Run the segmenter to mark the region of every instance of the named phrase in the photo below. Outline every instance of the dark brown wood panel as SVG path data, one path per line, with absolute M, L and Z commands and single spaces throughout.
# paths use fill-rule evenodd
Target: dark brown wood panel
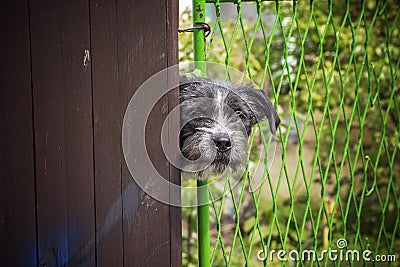
M 119 65 L 121 86 L 125 87 L 125 104 L 127 105 L 133 94 L 146 79 L 167 66 L 166 49 L 166 8 L 165 1 L 141 1 L 123 0 L 118 2 L 118 12 L 120 20 L 118 25 L 119 43 L 119 58 L 126 60 L 121 60 Z M 126 189 L 123 196 L 124 210 L 124 258 L 125 266 L 163 266 L 170 261 L 170 238 L 169 211 L 168 206 L 153 199 L 137 187 L 128 171 L 124 167 L 123 172 L 123 185 Z M 146 136 L 150 140 L 155 140 L 148 147 L 150 157 L 162 165 L 166 160 L 156 156 L 160 154 L 160 144 L 155 136 Z M 154 109 L 160 111 L 148 119 L 151 124 L 158 124 L 162 118 L 161 107 L 166 101 L 166 97 Z M 151 134 L 156 135 L 156 127 L 150 127 L 153 131 L 147 131 Z M 168 177 L 168 169 L 164 168 L 164 177 Z M 137 116 L 147 116 L 138 110 Z M 134 130 L 143 132 L 144 128 Z M 141 153 L 137 153 L 139 158 Z
M 50 260 L 42 258 L 55 253 L 57 265 L 62 266 L 70 263 L 76 266 L 95 266 L 95 258 L 86 247 L 95 236 L 94 225 L 94 193 L 93 160 L 91 82 L 90 62 L 84 60 L 85 50 L 90 50 L 89 13 L 89 7 L 87 1 L 38 1 L 32 0 L 30 4 L 31 10 L 31 34 L 34 113 L 36 156 L 37 200 L 37 212 L 39 251 L 40 265 Z
M 0 4 L 0 33 L 7 38 L 0 38 L 0 55 L 2 63 L 0 70 L 0 159 L 1 163 L 0 182 L 0 266 L 133 266 L 181 266 L 181 229 L 180 208 L 161 203 L 144 193 L 133 180 L 126 166 L 121 146 L 122 121 L 127 104 L 138 87 L 149 77 L 166 67 L 177 63 L 178 1 L 88 0 L 31 0 L 15 2 L 3 0 Z M 148 120 L 146 135 L 148 153 L 159 173 L 168 180 L 179 183 L 179 171 L 171 166 L 165 156 L 160 143 L 160 130 L 169 111 L 179 103 L 178 91 L 174 90 L 163 97 L 155 106 Z M 170 136 L 178 136 L 179 117 L 167 122 Z M 168 75 L 168 83 L 177 82 L 177 72 Z M 137 151 L 138 158 L 145 156 L 144 151 Z M 142 169 L 145 177 L 149 173 Z
M 0 124 L 0 166 L 1 170 L 0 177 L 0 266 L 35 266 L 37 261 L 36 252 L 35 190 L 34 185 L 34 156 L 32 112 L 32 102 L 30 60 L 29 19 L 28 1 L 0 1 L 0 53 L 1 62 L 0 67 L 0 108 L 2 114 Z
M 124 88 L 119 86 L 118 79 L 119 74 L 117 49 L 118 37 L 117 21 L 121 19 L 117 13 L 116 1 L 100 0 L 95 0 L 90 2 L 91 20 L 92 62 L 93 80 L 94 126 L 96 194 L 96 206 L 97 262 L 98 266 L 123 266 L 122 206 L 121 189 L 121 162 L 122 158 L 121 145 L 121 133 L 123 113 L 123 104 L 120 98 Z
M 167 8 L 167 50 L 167 59 L 169 67 L 178 64 L 178 39 L 177 32 L 179 20 L 179 2 L 174 0 L 166 0 Z M 182 266 L 182 250 L 181 248 L 182 242 L 181 207 L 170 206 L 170 231 L 171 249 L 170 266 Z M 170 117 L 169 124 L 169 136 L 172 138 L 179 136 L 180 122 L 179 118 Z M 169 111 L 170 111 L 179 104 L 179 92 L 178 88 L 176 88 L 168 93 L 168 99 Z M 171 165 L 170 166 L 170 180 L 172 183 L 180 185 L 181 178 L 180 177 L 180 173 L 178 169 Z M 169 72 L 168 82 L 169 80 L 169 88 L 178 83 L 179 78 L 177 73 Z M 169 155 L 173 158 L 177 157 L 178 151 L 171 150 Z M 180 200 L 180 196 L 172 196 L 176 197 Z M 168 142 L 172 143 L 173 139 Z
M 89 6 L 88 1 L 76 0 L 63 2 L 61 21 L 63 21 L 61 30 L 63 35 L 62 44 L 64 51 L 63 56 L 63 72 L 65 128 L 67 191 L 68 246 L 69 264 L 73 266 L 95 266 L 95 255 L 90 247 L 95 236 L 94 182 L 93 153 L 92 96 L 91 74 L 90 49 Z
M 120 86 L 125 88 L 125 106 L 139 86 L 149 77 L 168 66 L 168 21 L 167 16 L 169 7 L 166 2 L 152 1 L 141 2 L 125 0 L 118 2 L 118 41 Z M 172 220 L 169 206 L 158 201 L 149 196 L 137 187 L 125 165 L 123 171 L 124 239 L 124 262 L 126 266 L 165 266 L 171 262 L 171 226 Z M 160 174 L 169 180 L 170 171 L 169 164 L 163 153 L 160 141 L 160 131 L 168 112 L 168 99 L 165 95 L 155 106 L 147 121 L 146 138 L 149 155 Z M 173 223 L 180 225 L 180 217 L 175 217 Z M 141 110 L 137 110 L 137 116 L 147 116 Z M 137 157 L 143 156 L 143 152 L 138 152 Z M 135 128 L 134 131 L 144 131 L 144 129 Z M 135 168 L 143 168 L 139 163 Z

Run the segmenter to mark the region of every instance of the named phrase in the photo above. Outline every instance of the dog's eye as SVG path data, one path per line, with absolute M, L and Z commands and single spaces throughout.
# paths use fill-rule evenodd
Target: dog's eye
M 238 115 L 240 119 L 245 119 L 246 117 L 246 116 L 241 110 L 237 110 L 236 112 L 235 110 L 237 117 Z

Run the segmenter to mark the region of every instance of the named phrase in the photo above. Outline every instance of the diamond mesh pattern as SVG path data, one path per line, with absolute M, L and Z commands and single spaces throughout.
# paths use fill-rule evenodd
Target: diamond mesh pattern
M 327 257 L 305 261 L 285 262 L 277 260 L 277 254 L 271 259 L 270 250 L 296 250 L 300 255 L 305 250 L 313 250 L 318 253 L 327 248 L 345 252 L 349 250 L 372 250 L 372 256 L 393 254 L 400 258 L 400 220 L 399 141 L 400 137 L 399 86 L 398 82 L 400 45 L 399 3 L 395 1 L 300 1 L 296 2 L 264 1 L 210 1 L 207 9 L 213 17 L 211 34 L 207 41 L 206 55 L 208 61 L 219 62 L 243 71 L 259 88 L 267 88 L 283 120 L 278 136 L 279 141 L 275 161 L 270 171 L 264 170 L 265 180 L 257 190 L 252 190 L 252 177 L 248 174 L 241 179 L 240 188 L 234 188 L 228 179 L 225 186 L 226 196 L 210 205 L 210 215 L 212 219 L 212 245 L 211 266 L 375 266 L 397 266 L 398 262 L 380 264 L 354 260 L 344 260 L 332 261 Z M 260 126 L 261 137 L 251 136 L 252 150 L 267 149 L 270 140 L 265 140 Z M 225 19 L 223 10 L 235 6 L 234 20 Z M 337 248 L 339 238 L 347 241 L 347 247 L 342 249 Z M 244 11 L 252 10 L 256 16 L 245 17 Z M 264 261 L 257 259 L 257 254 L 267 256 Z

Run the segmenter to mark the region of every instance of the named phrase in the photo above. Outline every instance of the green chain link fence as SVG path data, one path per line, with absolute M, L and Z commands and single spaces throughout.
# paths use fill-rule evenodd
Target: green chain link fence
M 400 135 L 399 88 L 400 22 L 399 1 L 340 1 L 244 1 L 208 0 L 209 4 L 194 1 L 193 18 L 188 10 L 181 15 L 181 26 L 192 27 L 192 21 L 206 20 L 211 26 L 211 33 L 205 46 L 202 33 L 196 33 L 195 42 L 200 42 L 207 61 L 222 63 L 242 71 L 260 88 L 266 88 L 278 109 L 282 120 L 275 160 L 270 170 L 263 173 L 267 178 L 256 191 L 251 190 L 253 178 L 246 175 L 241 179 L 240 188 L 233 188 L 228 179 L 224 190 L 228 193 L 222 198 L 211 203 L 204 214 L 209 214 L 211 228 L 208 239 L 196 235 L 196 209 L 183 209 L 183 262 L 185 266 L 196 266 L 198 261 L 206 266 L 236 266 L 400 266 L 400 156 L 398 152 Z M 184 33 L 180 37 L 180 62 L 202 59 L 202 53 L 194 55 L 192 36 Z M 197 239 L 211 243 L 210 258 L 197 259 Z M 252 136 L 249 169 L 251 169 L 253 151 L 264 149 L 265 141 L 262 137 Z M 335 250 L 336 260 L 321 252 Z M 206 16 L 198 16 L 205 6 Z M 277 255 L 282 249 L 286 254 Z M 304 260 L 293 261 L 297 257 Z

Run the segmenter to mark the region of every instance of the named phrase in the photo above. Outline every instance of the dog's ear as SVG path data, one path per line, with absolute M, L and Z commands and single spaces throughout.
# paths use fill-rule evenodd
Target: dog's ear
M 276 110 L 265 92 L 256 88 L 252 84 L 248 84 L 242 88 L 241 92 L 242 90 L 243 94 L 241 96 L 249 106 L 251 110 L 254 115 L 254 124 L 255 124 L 266 118 L 268 119 L 271 132 L 275 135 L 278 127 L 280 123 L 280 119 Z

